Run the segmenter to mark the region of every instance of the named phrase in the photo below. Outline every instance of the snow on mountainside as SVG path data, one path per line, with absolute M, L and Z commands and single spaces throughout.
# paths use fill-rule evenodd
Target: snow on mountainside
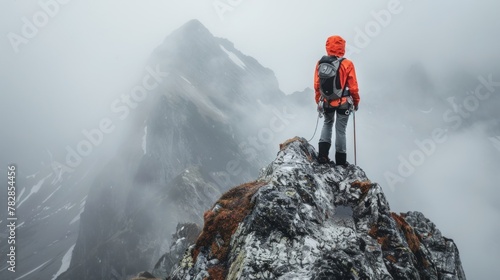
M 71 249 L 76 243 L 78 232 L 80 215 L 83 211 L 91 179 L 87 176 L 93 173 L 98 164 L 85 168 L 72 169 L 52 159 L 49 163 L 42 166 L 38 173 L 26 176 L 19 174 L 16 180 L 16 185 L 20 187 L 17 198 L 17 208 L 16 214 L 21 222 L 17 224 L 16 233 L 16 254 L 17 264 L 15 273 L 8 271 L 6 262 L 0 263 L 0 279 L 54 279 L 57 275 L 66 270 L 71 258 Z M 1 219 L 0 224 L 1 228 L 0 237 L 0 251 L 8 252 L 6 219 Z
M 444 237 L 432 222 L 419 212 L 412 212 L 397 214 L 392 212 L 380 186 L 369 181 L 364 172 L 357 165 L 341 166 L 317 165 L 315 149 L 302 138 L 295 138 L 284 142 L 276 158 L 257 180 L 234 188 L 223 195 L 204 215 L 205 223 L 202 232 L 178 263 L 170 267 L 164 267 L 163 271 L 171 271 L 171 279 L 281 279 L 285 280 L 328 279 L 465 279 L 458 250 L 453 240 Z M 179 251 L 178 246 L 172 246 L 172 257 L 176 257 Z M 178 237 L 185 238 L 186 234 L 182 235 L 178 232 Z

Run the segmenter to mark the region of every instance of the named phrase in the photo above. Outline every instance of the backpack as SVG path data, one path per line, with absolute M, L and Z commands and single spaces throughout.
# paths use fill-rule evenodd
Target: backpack
M 323 56 L 319 62 L 318 71 L 320 87 L 320 92 L 323 98 L 327 100 L 327 104 L 331 101 L 336 100 L 349 95 L 349 91 L 346 91 L 345 88 L 341 88 L 340 83 L 338 72 L 341 62 L 346 58 L 339 58 L 335 56 Z

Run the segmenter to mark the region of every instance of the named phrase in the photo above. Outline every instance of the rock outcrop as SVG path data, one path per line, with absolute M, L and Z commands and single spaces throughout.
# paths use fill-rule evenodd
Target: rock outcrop
M 169 249 L 169 252 L 165 253 L 157 262 L 153 271 L 153 274 L 164 279 L 169 275 L 171 271 L 182 258 L 184 253 L 189 246 L 195 242 L 201 231 L 197 224 L 191 223 L 186 223 L 184 224 L 179 224 L 177 227 L 176 232 L 173 236 L 172 240 L 173 240 L 172 244 Z
M 225 193 L 204 216 L 205 223 L 202 231 L 195 243 L 189 247 L 182 259 L 171 271 L 170 279 L 301 279 L 465 279 L 457 246 L 452 240 L 442 236 L 437 227 L 421 213 L 413 212 L 398 214 L 392 212 L 380 186 L 369 181 L 362 169 L 354 165 L 344 166 L 317 165 L 315 149 L 302 138 L 294 138 L 282 144 L 276 160 L 267 167 L 256 181 L 238 186 Z

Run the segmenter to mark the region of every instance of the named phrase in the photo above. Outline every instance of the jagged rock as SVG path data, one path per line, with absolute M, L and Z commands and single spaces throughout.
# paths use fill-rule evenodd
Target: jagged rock
M 462 267 L 458 249 L 455 243 L 450 239 L 442 236 L 441 232 L 437 229 L 435 225 L 420 212 L 409 212 L 403 215 L 403 217 L 414 230 L 420 241 L 422 250 L 427 250 L 426 257 L 428 257 L 428 261 L 437 272 L 439 277 L 438 279 L 465 279 L 465 274 Z
M 165 253 L 157 262 L 153 271 L 153 274 L 159 277 L 164 278 L 168 276 L 171 272 L 177 268 L 176 264 L 180 261 L 184 253 L 189 246 L 195 242 L 199 235 L 201 230 L 197 224 L 191 223 L 186 223 L 184 224 L 178 224 L 176 231 L 172 238 L 173 241 L 171 246 L 169 252 Z
M 420 213 L 414 212 L 399 215 L 392 212 L 380 186 L 369 181 L 362 169 L 354 165 L 342 166 L 317 165 L 315 149 L 302 138 L 294 138 L 282 144 L 276 160 L 269 165 L 258 180 L 235 188 L 223 195 L 210 211 L 205 212 L 205 224 L 202 232 L 195 244 L 189 247 L 175 272 L 171 274 L 171 279 L 281 279 L 285 280 L 324 279 L 465 279 L 457 248 L 453 241 L 442 236 L 435 226 Z
M 158 278 L 157 278 L 153 275 L 150 273 L 146 271 L 142 272 L 141 272 L 136 276 L 138 277 L 131 279 L 134 280 L 138 280 L 155 279 L 160 279 Z

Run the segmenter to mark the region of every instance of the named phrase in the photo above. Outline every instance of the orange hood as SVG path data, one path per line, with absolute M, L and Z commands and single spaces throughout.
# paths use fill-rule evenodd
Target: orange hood
M 336 35 L 329 37 L 326 42 L 326 51 L 329 56 L 332 56 L 343 57 L 345 53 L 345 47 L 346 41 L 341 37 L 337 35 Z

